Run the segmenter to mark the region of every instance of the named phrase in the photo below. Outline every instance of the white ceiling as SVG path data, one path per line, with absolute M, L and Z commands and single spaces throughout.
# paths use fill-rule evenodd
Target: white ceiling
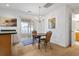
M 42 16 L 48 14 L 46 13 L 51 12 L 52 9 L 53 11 L 53 6 L 57 5 L 56 4 L 56 3 L 51 6 L 52 7 L 46 8 L 42 7 L 47 3 L 9 3 L 10 6 L 8 7 L 6 7 L 6 3 L 0 3 L 0 7 L 6 8 L 4 7 L 14 9 L 26 12 L 27 14 L 29 10 L 30 11 L 32 12 L 29 14 L 38 15 L 39 13 L 39 8 L 37 7 L 41 6 L 40 13 Z M 79 13 L 79 3 L 73 3 L 75 4 L 72 3 L 67 4 L 73 9 L 73 12 L 78 13 Z
M 46 4 L 44 3 L 11 3 L 8 5 L 11 5 L 7 8 L 10 8 L 15 9 L 23 11 L 27 13 L 29 11 L 31 11 L 31 14 L 38 15 L 39 13 L 39 6 L 41 6 L 40 12 L 42 16 L 43 15 L 46 13 L 47 13 L 48 8 L 46 8 L 42 7 Z M 4 7 L 5 8 L 6 7 L 6 3 L 2 4 L 0 4 L 0 7 Z

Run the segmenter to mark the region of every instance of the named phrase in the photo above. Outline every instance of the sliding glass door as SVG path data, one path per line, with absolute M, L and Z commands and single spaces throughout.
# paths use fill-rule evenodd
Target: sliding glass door
M 31 33 L 33 29 L 33 25 L 29 22 L 25 21 L 27 22 L 24 21 L 21 21 L 21 38 L 26 39 L 31 39 L 32 37 L 31 38 Z

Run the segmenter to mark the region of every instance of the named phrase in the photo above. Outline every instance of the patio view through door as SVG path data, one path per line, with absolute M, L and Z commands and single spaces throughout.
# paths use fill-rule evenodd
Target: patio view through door
M 25 21 L 21 21 L 21 40 L 24 45 L 27 45 L 32 43 L 32 38 L 31 33 L 33 29 L 33 24 L 32 26 L 31 22 Z

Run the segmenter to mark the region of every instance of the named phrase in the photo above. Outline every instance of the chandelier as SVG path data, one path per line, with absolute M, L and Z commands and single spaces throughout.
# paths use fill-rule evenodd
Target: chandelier
M 40 11 L 41 7 L 39 5 L 39 24 L 41 22 L 41 18 Z

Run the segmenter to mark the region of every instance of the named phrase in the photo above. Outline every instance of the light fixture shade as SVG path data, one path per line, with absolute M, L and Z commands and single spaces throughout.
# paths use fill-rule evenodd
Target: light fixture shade
M 40 24 L 43 19 L 44 21 L 44 17 L 42 16 L 40 10 L 41 12 L 41 6 L 37 7 L 39 8 L 39 15 L 38 20 L 39 18 L 39 22 Z

